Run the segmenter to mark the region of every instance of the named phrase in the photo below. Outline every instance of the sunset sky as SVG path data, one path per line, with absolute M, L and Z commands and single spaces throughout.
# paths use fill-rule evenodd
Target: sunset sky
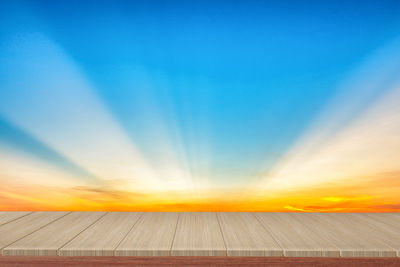
M 215 211 L 400 211 L 400 1 L 252 1 L 84 1 L 7 1 L 0 1 L 0 210 Z

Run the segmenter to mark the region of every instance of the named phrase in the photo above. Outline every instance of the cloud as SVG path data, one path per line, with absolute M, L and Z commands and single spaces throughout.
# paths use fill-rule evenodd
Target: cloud
M 81 195 L 85 195 L 89 198 L 101 197 L 105 197 L 120 200 L 132 198 L 143 198 L 147 196 L 146 194 L 134 192 L 127 191 L 113 190 L 109 187 L 99 187 L 81 186 L 77 186 L 72 188 L 72 190 L 77 191 L 77 194 Z

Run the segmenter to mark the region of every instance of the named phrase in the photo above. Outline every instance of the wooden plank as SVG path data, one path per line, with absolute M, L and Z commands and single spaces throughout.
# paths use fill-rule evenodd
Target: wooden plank
M 283 256 L 283 249 L 278 245 L 269 232 L 263 227 L 252 213 L 238 212 L 222 212 L 217 214 L 227 249 L 227 256 Z
M 117 212 L 113 213 L 93 212 L 16 212 L 0 212 L 0 246 L 3 255 L 60 255 L 83 256 L 109 255 L 128 256 L 206 256 L 211 255 L 246 256 L 335 257 L 339 256 L 348 257 L 393 257 L 400 256 L 400 215 L 396 213 L 367 214 L 341 213 L 316 213 L 312 214 L 300 213 L 203 213 L 199 212 L 177 213 L 129 213 Z
M 0 226 L 0 249 L 4 255 L 3 248 L 22 238 L 27 235 L 28 235 L 46 225 L 68 214 L 67 212 L 36 212 L 23 217 L 18 219 Z
M 171 251 L 171 256 L 226 256 L 226 249 L 219 224 L 216 213 L 210 212 L 185 212 L 180 214 L 174 240 Z
M 119 244 L 132 228 L 142 214 L 138 212 L 110 212 L 77 236 L 72 240 L 60 249 L 58 254 L 61 256 L 114 256 L 114 251 Z
M 384 216 L 384 213 L 380 216 L 372 216 L 372 217 L 362 214 L 351 213 L 353 214 L 345 214 L 344 216 L 347 220 L 357 224 L 357 227 L 361 229 L 377 240 L 379 240 L 388 245 L 392 248 L 397 251 L 397 256 L 400 256 L 400 218 L 396 219 L 391 216 Z M 384 217 L 388 217 L 386 221 Z
M 287 213 L 280 213 L 270 212 L 268 213 L 255 213 L 255 215 L 263 226 L 267 229 L 282 248 L 284 252 L 284 256 L 291 257 L 340 257 L 340 249 L 322 237 L 316 232 L 311 229 L 300 221 L 295 214 Z
M 20 255 L 35 256 L 35 255 L 42 256 L 52 256 L 57 255 L 58 249 L 76 236 L 100 218 L 106 214 L 105 212 L 72 212 L 65 216 L 28 235 L 3 249 L 3 255 L 7 255 L 16 256 Z
M 376 221 L 380 221 L 380 222 L 384 223 L 393 227 L 400 228 L 400 214 L 398 213 L 363 213 L 363 216 L 366 216 L 371 218 Z
M 117 248 L 114 253 L 117 256 L 169 256 L 173 240 L 178 219 L 178 213 L 172 212 L 146 212 L 140 217 L 138 221 Z
M 33 212 L 17 211 L 9 211 L 11 212 L 5 211 L 1 211 L 0 214 L 0 226 L 7 223 L 15 220 L 21 217 L 28 215 L 29 214 Z
M 295 214 L 300 220 L 314 229 L 319 235 L 328 240 L 340 249 L 342 257 L 396 257 L 396 252 L 392 248 L 380 241 L 374 238 L 367 232 L 360 228 L 355 224 L 350 221 L 344 220 L 343 214 L 339 213 L 306 213 L 308 214 L 300 213 Z

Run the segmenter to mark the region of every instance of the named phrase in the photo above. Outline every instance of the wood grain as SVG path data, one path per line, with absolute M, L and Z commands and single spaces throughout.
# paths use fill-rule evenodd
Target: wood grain
M 4 224 L 0 227 L 0 250 L 4 256 L 4 247 L 5 247 L 37 230 L 46 225 L 68 214 L 67 212 L 35 212 L 8 223 Z
M 33 212 L 13 212 L 1 211 L 0 214 L 0 226 L 7 223 L 15 220 L 19 218 L 27 215 Z
M 23 255 L 32 256 L 39 255 L 43 256 L 52 255 L 52 256 L 57 255 L 58 249 L 76 236 L 100 218 L 106 214 L 105 212 L 71 212 L 65 216 L 32 233 L 17 241 L 3 249 L 3 255 L 16 255 L 14 256 Z M 28 221 L 26 225 L 30 225 Z
M 361 229 L 367 233 L 370 237 L 375 239 L 381 241 L 397 251 L 397 256 L 400 256 L 400 222 L 396 222 L 395 220 L 390 220 L 390 218 L 378 220 L 368 216 L 360 214 L 345 214 L 343 216 L 347 222 L 351 222 L 357 225 L 357 228 Z M 378 216 L 374 216 L 378 218 L 383 218 Z
M 137 212 L 111 212 L 104 216 L 60 249 L 58 254 L 62 256 L 114 256 L 114 251 L 119 244 L 132 228 L 142 214 Z
M 400 213 L 363 213 L 360 215 L 365 216 L 371 218 L 376 221 L 379 221 L 385 224 L 393 227 L 400 228 Z
M 126 236 L 114 252 L 116 256 L 169 256 L 174 236 L 178 218 L 178 213 L 170 212 L 146 212 L 139 219 L 130 232 Z
M 227 249 L 227 256 L 283 256 L 283 251 L 282 249 L 273 238 L 265 229 L 256 218 L 254 214 L 242 212 L 222 212 L 217 214 Z
M 340 249 L 342 257 L 395 257 L 396 253 L 395 250 L 382 242 L 372 237 L 367 231 L 360 229 L 357 225 L 350 221 L 346 220 L 342 213 L 306 213 L 308 214 L 299 213 L 295 215 L 306 224 L 314 228 L 318 234 L 328 240 Z
M 171 255 L 176 256 L 226 256 L 226 249 L 219 224 L 216 214 L 209 212 L 185 212 L 180 214 L 175 236 L 171 252 Z
M 172 212 L 35 212 L 0 212 L 0 247 L 2 255 L 68 255 L 77 256 L 82 255 L 94 257 L 98 255 L 105 257 L 114 255 L 119 256 L 199 256 L 206 257 L 210 255 L 242 256 L 331 257 L 400 257 L 400 213 L 295 213 L 197 212 L 176 213 Z
M 322 237 L 321 236 L 299 220 L 295 214 L 287 213 L 277 213 L 273 212 L 271 213 L 254 213 L 264 227 L 266 227 L 277 242 L 282 248 L 284 252 L 284 256 L 293 257 L 336 257 L 340 256 L 340 249 Z

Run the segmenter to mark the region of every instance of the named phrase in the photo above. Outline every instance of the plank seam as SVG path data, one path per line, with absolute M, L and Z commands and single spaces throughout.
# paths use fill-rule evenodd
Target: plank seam
M 178 222 L 179 224 L 179 219 L 181 215 L 181 213 L 178 213 L 178 215 L 177 222 L 176 222 L 174 234 L 172 239 L 171 246 L 169 252 L 170 256 L 172 256 L 172 250 L 175 240 L 177 230 Z
M 52 223 L 66 216 L 72 212 L 69 212 L 64 215 L 59 217 L 52 221 L 48 223 L 28 234 L 24 235 L 24 236 L 1 248 L 0 249 L 1 254 L 3 254 L 3 250 L 9 246 L 26 237 L 29 235 L 30 235 L 36 232 Z M 32 211 L 31 215 L 33 213 Z M 29 213 L 28 215 L 30 215 Z
M 225 252 L 226 256 L 228 256 L 227 247 L 224 235 L 223 234 L 221 225 L 219 220 L 218 213 L 214 212 L 217 219 L 217 220 L 219 227 L 220 231 L 224 244 L 225 248 Z
M 0 225 L 1 226 L 2 226 L 9 223 L 13 222 L 19 219 L 29 215 L 33 213 L 33 211 L 32 211 L 28 213 L 19 217 L 15 218 L 12 220 L 4 223 Z
M 108 214 L 109 214 L 109 212 L 105 212 L 105 214 L 104 214 L 97 219 L 92 223 L 85 228 L 73 237 L 60 247 L 56 250 L 58 256 L 61 256 L 59 255 L 60 249 L 61 249 L 69 243 L 83 232 L 90 227 L 100 220 L 102 218 Z
M 302 221 L 295 218 L 296 216 L 292 214 L 294 213 L 290 213 L 288 214 L 293 220 L 297 220 L 297 222 L 310 231 L 317 235 L 322 239 L 328 243 L 333 247 L 336 248 L 339 253 L 339 256 L 341 256 L 341 251 L 340 247 L 339 247 L 330 240 L 325 236 L 321 235 L 316 231 L 308 225 Z M 322 249 L 321 248 L 321 253 L 325 252 Z
M 343 256 L 343 248 L 341 248 L 341 246 L 336 245 L 331 239 L 324 236 L 323 238 L 328 241 L 339 249 L 339 257 L 342 258 L 347 258 Z M 310 220 L 317 224 L 324 225 L 324 222 L 319 219 L 318 217 L 312 216 L 314 217 L 310 217 Z M 326 222 L 327 225 L 330 225 L 330 227 L 334 227 L 335 226 L 330 223 L 332 222 Z M 321 214 L 319 211 L 318 213 L 314 213 L 317 214 Z
M 334 221 L 338 219 L 334 219 L 329 215 L 333 214 L 343 214 L 341 213 L 328 213 L 324 216 L 323 213 L 315 213 L 313 220 L 319 222 L 324 223 L 332 228 L 342 227 L 342 228 L 343 229 L 342 233 L 348 234 L 349 230 L 349 229 L 343 227 L 341 226 L 343 226 L 340 219 L 339 221 L 341 225 L 336 224 Z M 375 253 L 382 254 L 382 251 L 378 250 L 374 248 L 371 250 L 371 248 L 362 248 L 360 249 L 356 247 L 347 248 L 343 248 L 345 249 L 339 247 L 340 249 L 340 257 L 346 258 L 344 257 L 350 257 L 345 254 L 350 252 L 353 256 L 349 256 L 354 258 L 354 254 L 356 254 L 362 251 L 363 252 L 368 251 L 370 250 L 374 252 Z M 396 250 L 394 250 L 385 243 L 379 240 L 375 240 L 379 243 L 391 249 L 396 253 Z M 329 216 L 330 218 L 326 219 L 323 217 L 328 217 Z M 361 256 L 364 257 L 366 256 Z
M 360 214 L 378 223 L 381 223 L 389 227 L 397 227 L 385 222 L 387 221 L 385 220 L 380 220 L 375 217 L 376 216 L 371 216 L 371 214 L 367 213 L 363 214 Z M 383 242 L 395 250 L 398 257 L 400 257 L 400 250 L 395 248 L 395 247 L 391 245 L 384 240 L 382 240 Z M 394 213 L 383 213 L 386 214 L 396 214 Z
M 366 225 L 362 222 L 363 219 L 356 215 L 359 215 L 364 216 L 360 214 L 350 214 L 357 217 L 355 218 L 357 219 L 348 218 L 355 222 L 355 224 L 357 224 L 361 227 L 366 227 L 368 228 L 373 232 L 379 231 L 384 233 L 389 234 L 385 228 L 381 228 L 378 226 L 374 226 L 370 224 Z M 387 243 L 386 239 L 376 238 L 379 242 L 389 247 L 395 251 L 397 256 L 398 249 L 397 249 L 391 244 Z M 392 227 L 392 226 L 386 223 L 377 220 L 373 218 L 368 216 L 370 218 L 374 221 L 379 223 L 383 223 L 387 227 Z
M 255 215 L 257 214 L 251 213 L 256 219 L 258 223 L 263 227 L 261 228 L 264 228 L 270 236 L 276 243 L 278 246 L 279 247 L 281 248 L 283 256 L 285 256 L 285 251 L 281 244 L 280 244 L 272 233 L 271 234 L 271 229 L 270 229 L 262 223 L 258 217 Z M 266 252 L 265 250 L 264 253 Z
M 131 227 L 129 231 L 126 234 L 120 241 L 116 246 L 113 251 L 114 257 L 115 255 L 116 257 L 115 252 L 123 241 L 125 240 L 128 235 L 132 230 L 134 227 L 144 215 L 144 213 L 142 212 Z

